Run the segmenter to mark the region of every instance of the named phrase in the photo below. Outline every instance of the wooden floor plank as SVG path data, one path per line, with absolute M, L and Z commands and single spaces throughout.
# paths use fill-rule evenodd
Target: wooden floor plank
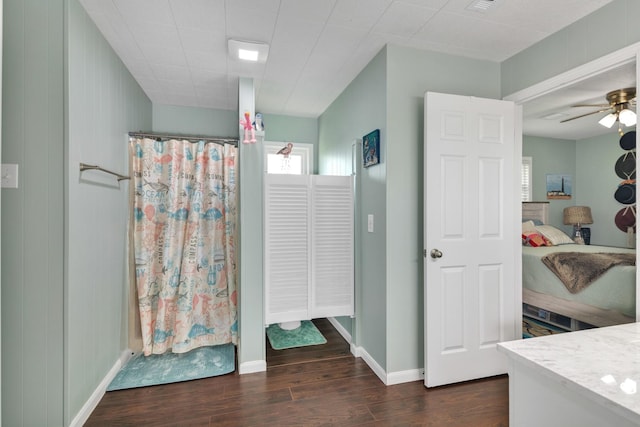
M 392 425 L 413 426 L 508 426 L 508 378 L 503 376 L 430 389 L 426 389 L 421 381 L 385 386 L 363 360 L 351 356 L 348 345 L 326 319 L 313 320 L 328 340 L 326 345 L 303 347 L 298 349 L 274 350 L 267 344 L 267 371 L 243 375 L 233 373 L 222 376 L 180 383 L 126 390 L 107 392 L 87 421 L 86 426 L 301 426 L 388 426 Z

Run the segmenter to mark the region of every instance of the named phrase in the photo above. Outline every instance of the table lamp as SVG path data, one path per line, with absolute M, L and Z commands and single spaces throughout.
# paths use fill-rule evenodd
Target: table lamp
M 576 244 L 585 244 L 581 231 L 581 226 L 585 224 L 592 224 L 593 221 L 590 207 L 584 206 L 572 206 L 564 209 L 563 212 L 563 221 L 565 225 L 574 225 L 573 235 L 573 239 Z

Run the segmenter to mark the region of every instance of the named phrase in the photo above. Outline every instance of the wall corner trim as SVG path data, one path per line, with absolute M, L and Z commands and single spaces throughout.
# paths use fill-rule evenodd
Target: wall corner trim
M 133 355 L 133 351 L 129 349 L 125 349 L 121 354 L 107 374 L 100 383 L 83 406 L 70 423 L 70 427 L 80 427 L 84 425 L 93 411 L 97 406 L 104 395 L 108 386 L 122 368 Z
M 257 360 L 251 361 L 241 363 L 239 367 L 239 375 L 261 372 L 263 372 L 267 370 L 266 360 Z

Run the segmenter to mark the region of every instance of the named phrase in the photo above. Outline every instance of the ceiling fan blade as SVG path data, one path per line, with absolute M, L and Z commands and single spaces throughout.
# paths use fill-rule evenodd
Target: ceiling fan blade
M 571 105 L 571 107 L 599 107 L 601 108 L 606 107 L 610 107 L 610 104 L 574 104 L 576 105 Z
M 610 108 L 606 108 L 608 109 L 603 109 L 580 115 L 570 118 L 563 120 L 559 123 L 564 123 L 570 121 L 580 118 L 596 114 L 605 112 L 613 110 Z

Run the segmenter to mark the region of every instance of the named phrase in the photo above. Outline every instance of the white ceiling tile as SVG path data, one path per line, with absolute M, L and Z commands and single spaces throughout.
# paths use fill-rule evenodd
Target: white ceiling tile
M 294 20 L 317 22 L 326 22 L 336 2 L 335 0 L 313 1 L 289 0 L 281 0 L 279 11 L 279 18 Z
M 161 64 L 183 66 L 187 66 L 186 58 L 185 58 L 183 49 L 163 47 L 162 45 L 145 45 L 140 47 L 143 49 L 145 57 L 150 64 Z
M 227 14 L 257 13 L 258 15 L 277 14 L 280 6 L 281 0 L 225 0 L 225 6 Z
M 394 2 L 385 12 L 373 29 L 375 32 L 409 37 L 415 33 L 432 17 L 436 14 L 437 9 L 424 7 L 406 3 Z
M 393 0 L 339 0 L 335 5 L 332 13 L 328 20 L 328 24 L 338 25 L 367 30 L 371 29 L 375 23 L 379 20 L 385 11 L 391 4 Z
M 134 39 L 139 46 L 147 46 L 160 45 L 170 49 L 182 49 L 182 46 L 176 26 L 162 25 L 141 24 L 139 25 L 129 26 L 129 30 L 133 36 Z
M 316 45 L 313 50 L 312 54 L 322 54 L 332 56 L 340 60 L 355 50 L 363 39 L 367 36 L 367 31 L 334 25 L 327 25 L 319 37 Z
M 470 38 L 474 40 L 474 49 L 491 52 L 492 48 L 498 60 L 504 60 L 537 40 L 544 38 L 545 34 L 536 32 L 522 32 L 508 24 L 500 23 L 493 23 L 491 32 L 481 33 L 486 26 L 485 21 L 472 17 L 444 12 L 434 17 L 427 26 L 414 35 L 416 39 L 444 45 L 463 48 L 468 47 Z M 477 34 L 483 34 L 479 38 Z
M 123 19 L 128 22 L 133 24 L 150 23 L 160 25 L 174 25 L 174 20 L 168 0 L 113 0 L 116 7 L 120 12 Z
M 194 68 L 204 69 L 210 72 L 217 73 L 226 73 L 228 68 L 227 62 L 228 58 L 226 52 L 217 54 L 212 51 L 186 51 L 185 53 L 188 66 L 193 69 Z
M 399 2 L 408 3 L 436 9 L 440 9 L 452 1 L 450 0 L 396 0 Z M 463 0 L 468 4 L 474 0 Z
M 221 51 L 227 51 L 226 34 L 225 29 L 208 31 L 191 28 L 179 28 L 178 31 L 180 42 L 185 51 L 203 51 L 215 49 Z
M 132 74 L 138 78 L 146 80 L 155 79 L 155 75 L 154 75 L 150 65 L 145 61 L 138 58 L 125 62 L 127 68 Z
M 183 81 L 191 81 L 190 71 L 188 67 L 171 65 L 159 64 L 149 64 L 155 78 L 160 80 Z
M 233 109 L 238 109 L 238 80 L 240 76 L 253 78 L 256 91 L 256 108 L 262 112 L 317 117 L 387 43 L 461 56 L 499 62 L 612 1 L 608 0 L 496 0 L 496 6 L 485 13 L 467 10 L 470 0 L 136 0 L 78 0 L 153 103 Z M 249 64 L 230 58 L 227 51 L 227 38 L 233 38 L 270 43 L 270 54 L 266 64 Z M 619 84 L 610 76 L 600 83 L 604 86 Z M 588 92 L 576 89 L 569 97 Z
M 273 36 L 268 59 L 265 70 L 265 78 L 272 79 L 295 79 L 297 75 L 302 69 L 307 61 L 312 49 L 316 44 L 323 27 L 322 22 L 309 22 L 286 19 L 279 19 L 277 28 Z
M 277 111 L 280 110 L 292 93 L 293 87 L 289 82 L 281 82 L 263 81 L 260 87 L 256 92 L 256 101 L 257 105 L 267 106 L 269 112 Z
M 183 29 L 188 28 L 201 31 L 220 30 L 225 31 L 226 22 L 225 21 L 225 4 L 224 0 L 169 0 L 170 9 L 171 9 L 176 26 Z
M 213 73 L 208 70 L 195 68 L 192 68 L 190 71 L 192 81 L 195 87 L 198 88 L 209 86 L 221 86 L 226 88 L 227 84 L 227 77 L 225 73 Z
M 265 68 L 265 64 L 255 63 L 243 62 L 239 60 L 229 60 L 228 65 L 227 72 L 241 77 L 254 78 L 262 78 Z
M 277 15 L 276 11 L 270 12 L 261 12 L 255 9 L 239 10 L 235 7 L 228 10 L 227 17 L 227 37 L 242 40 L 270 43 L 275 29 L 277 19 Z
M 119 17 L 120 13 L 115 5 L 112 0 L 80 0 L 80 2 L 83 7 L 92 18 L 96 15 L 102 14 L 115 15 Z

